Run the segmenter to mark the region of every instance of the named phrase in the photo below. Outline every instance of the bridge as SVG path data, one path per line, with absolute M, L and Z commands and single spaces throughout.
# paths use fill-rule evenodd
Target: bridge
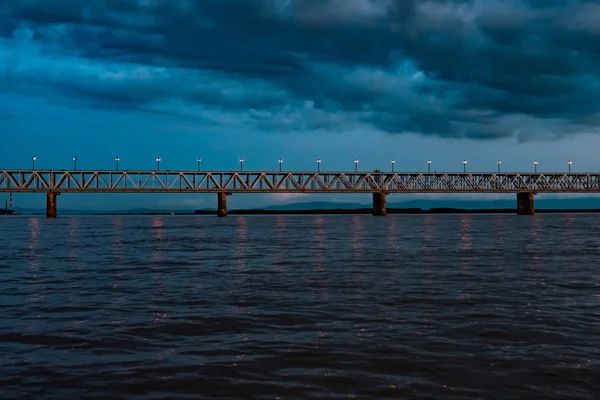
M 187 171 L 129 170 L 125 171 L 107 170 L 0 170 L 0 192 L 10 192 L 47 193 L 47 218 L 57 217 L 57 196 L 63 193 L 217 193 L 217 215 L 223 217 L 227 215 L 227 196 L 236 193 L 373 193 L 373 215 L 386 216 L 386 195 L 396 193 L 517 193 L 517 215 L 534 215 L 534 196 L 539 193 L 600 193 L 600 173 L 447 173 L 443 172 L 427 173 L 395 172 L 327 172 L 301 171 L 283 172 L 261 171 L 236 172 L 232 171 Z

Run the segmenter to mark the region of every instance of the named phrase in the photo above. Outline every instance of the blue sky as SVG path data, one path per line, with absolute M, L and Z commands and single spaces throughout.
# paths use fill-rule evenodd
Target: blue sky
M 503 160 L 503 170 L 532 171 L 534 158 L 540 161 L 539 171 L 565 171 L 570 158 L 575 172 L 600 168 L 598 127 L 600 49 L 600 8 L 595 2 L 514 0 L 490 1 L 345 0 L 299 1 L 260 0 L 252 3 L 243 0 L 147 2 L 116 0 L 95 3 L 41 0 L 23 1 L 7 0 L 0 7 L 0 168 L 29 168 L 34 154 L 39 168 L 69 168 L 75 155 L 80 169 L 113 168 L 115 155 L 120 157 L 122 169 L 151 169 L 160 155 L 163 169 L 195 169 L 197 156 L 202 158 L 203 169 L 238 169 L 238 157 L 244 157 L 246 169 L 277 169 L 277 158 L 283 158 L 285 170 L 314 169 L 316 157 L 323 159 L 322 170 L 352 169 L 354 157 L 360 160 L 360 169 L 389 168 L 390 159 L 396 159 L 396 170 L 426 170 L 426 159 L 432 159 L 434 171 L 460 171 L 465 158 L 471 171 L 495 171 L 497 158 Z M 61 206 L 70 208 L 167 207 L 213 207 L 214 196 L 116 196 L 62 195 Z M 368 202 L 368 197 L 262 196 L 230 198 L 233 207 L 311 200 L 356 200 Z M 16 196 L 19 207 L 43 206 L 44 199 L 34 194 Z

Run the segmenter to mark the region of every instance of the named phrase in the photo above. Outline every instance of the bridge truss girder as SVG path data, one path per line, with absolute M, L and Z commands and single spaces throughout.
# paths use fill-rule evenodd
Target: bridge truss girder
M 370 193 L 378 192 L 395 193 L 508 193 L 523 192 L 546 193 L 600 193 L 600 173 L 470 173 L 344 172 L 270 172 L 252 171 L 244 172 L 222 171 L 88 171 L 48 170 L 1 170 L 0 175 L 0 192 L 49 192 L 72 193 L 215 193 L 219 192 L 236 193 Z

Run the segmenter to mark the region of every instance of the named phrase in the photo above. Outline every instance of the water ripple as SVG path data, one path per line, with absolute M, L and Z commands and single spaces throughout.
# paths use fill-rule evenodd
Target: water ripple
M 600 399 L 600 226 L 597 214 L 520 217 L 505 215 L 444 215 L 371 217 L 367 216 L 244 216 L 221 219 L 210 217 L 73 217 L 51 221 L 34 217 L 0 218 L 0 263 L 0 399 L 26 398 L 203 399 L 407 398 L 516 399 Z

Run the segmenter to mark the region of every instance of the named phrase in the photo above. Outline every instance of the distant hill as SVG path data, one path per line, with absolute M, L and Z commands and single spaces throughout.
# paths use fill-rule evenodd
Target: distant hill
M 459 208 L 472 210 L 489 209 L 512 209 L 516 208 L 516 198 L 515 199 L 493 200 L 414 200 L 398 203 L 394 203 L 388 202 L 388 207 L 413 208 L 415 207 L 424 209 L 441 208 Z M 535 199 L 535 208 L 540 210 L 543 209 L 596 209 L 600 208 L 600 198 L 576 198 L 554 199 L 543 199 Z
M 88 215 L 117 215 L 132 214 L 136 215 L 141 214 L 168 214 L 173 212 L 186 214 L 193 214 L 194 210 L 192 209 L 156 209 L 146 208 L 115 210 L 93 210 L 61 209 L 59 206 L 58 211 L 59 215 L 67 216 Z M 15 211 L 21 212 L 24 215 L 46 215 L 46 209 L 37 209 L 15 208 Z
M 429 210 L 435 208 L 449 208 L 473 210 L 492 209 L 512 209 L 516 208 L 516 199 L 512 200 L 506 200 L 414 200 L 403 202 L 392 202 L 388 201 L 387 208 L 419 208 L 425 210 Z M 574 198 L 570 199 L 536 199 L 535 204 L 535 209 L 600 209 L 600 198 Z M 315 209 L 347 209 L 370 208 L 372 204 L 360 203 L 309 202 L 305 203 L 294 203 L 286 205 L 271 206 L 265 207 L 262 209 L 277 211 Z
M 301 202 L 297 203 L 294 203 L 283 205 L 261 207 L 261 209 L 272 211 L 288 211 L 295 210 L 318 209 L 322 210 L 343 209 L 353 209 L 371 207 L 367 205 L 362 203 L 356 202 L 343 203 L 331 202 Z
M 403 202 L 388 202 L 388 208 L 404 208 L 408 209 L 417 208 L 428 210 L 435 208 L 450 208 L 472 210 L 495 209 L 516 209 L 516 199 L 496 200 L 431 200 L 417 199 Z M 282 205 L 265 206 L 259 209 L 270 211 L 326 210 L 340 209 L 341 210 L 371 208 L 371 203 L 347 202 L 323 202 L 301 202 Z M 600 198 L 564 198 L 560 199 L 536 199 L 535 208 L 539 210 L 549 209 L 556 210 L 600 209 Z M 187 209 L 182 208 L 174 209 L 161 209 L 143 208 L 116 210 L 83 210 L 59 209 L 59 215 L 96 215 L 119 214 L 168 214 L 172 212 L 180 214 L 192 214 L 195 210 L 191 208 Z M 25 215 L 45 215 L 45 209 L 36 209 L 14 208 Z M 204 211 L 217 209 L 215 201 L 215 208 L 203 208 Z M 249 206 L 247 209 L 256 209 Z

